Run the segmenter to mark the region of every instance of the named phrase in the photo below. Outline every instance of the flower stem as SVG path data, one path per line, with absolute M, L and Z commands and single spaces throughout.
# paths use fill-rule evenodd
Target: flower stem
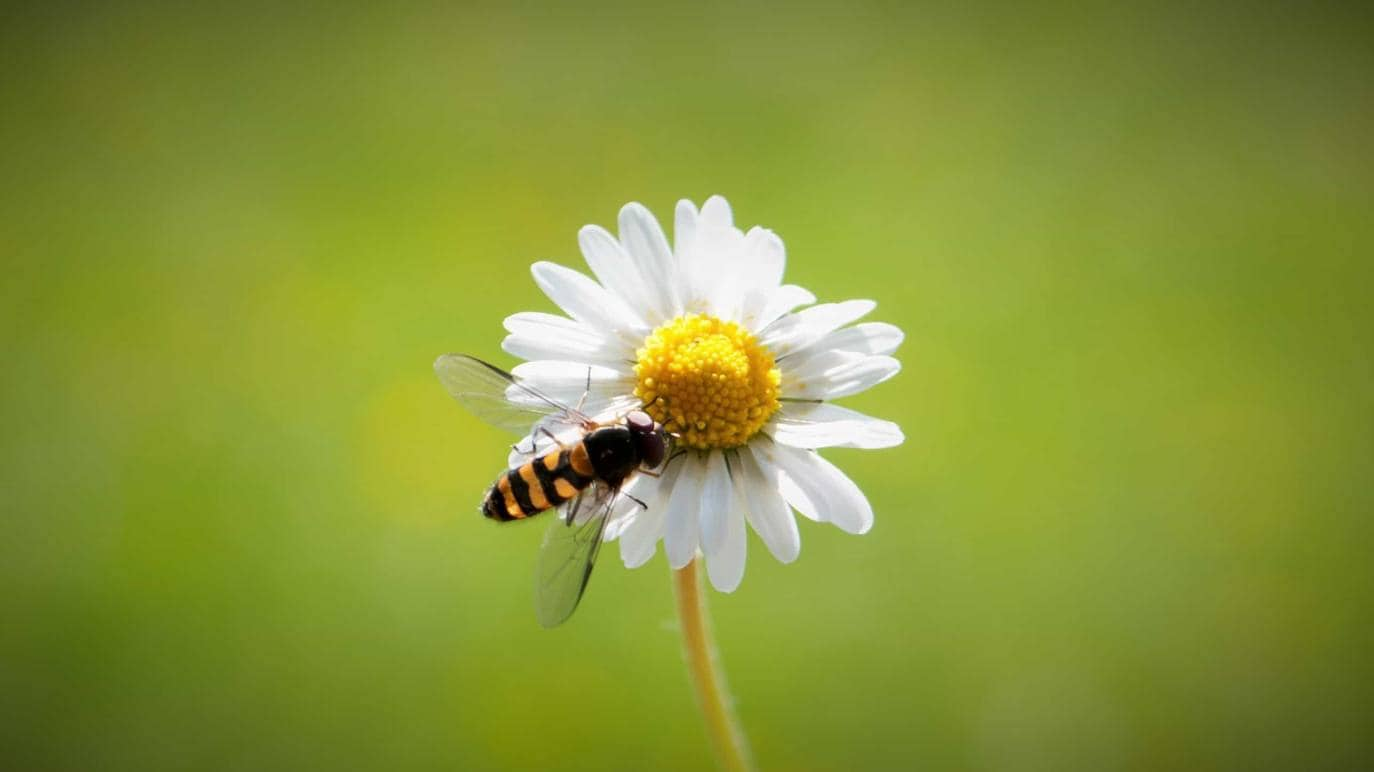
M 754 769 L 747 742 L 727 693 L 723 670 L 719 666 L 719 657 L 712 637 L 698 570 L 698 561 L 694 561 L 674 572 L 674 588 L 686 662 L 699 706 L 705 720 L 707 731 L 721 767 L 729 772 L 744 772 Z

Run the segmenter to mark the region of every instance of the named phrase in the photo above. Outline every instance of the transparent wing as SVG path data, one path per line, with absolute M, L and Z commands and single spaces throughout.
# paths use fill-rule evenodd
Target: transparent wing
M 536 423 L 548 425 L 588 425 L 592 423 L 586 415 L 546 395 L 500 368 L 470 356 L 461 354 L 444 354 L 435 363 L 435 372 L 451 396 L 475 415 L 493 426 L 521 435 L 528 434 Z
M 566 444 L 573 444 L 587 431 L 588 425 L 555 415 L 543 419 L 539 425 L 527 428 L 528 433 L 513 445 L 507 460 L 509 468 L 514 468 L 535 457 L 541 456 L 555 448 L 560 440 Z M 598 425 L 614 422 L 619 417 L 640 406 L 639 399 L 630 394 L 606 399 L 591 398 L 581 412 Z M 537 430 L 541 427 L 549 429 L 550 435 Z
M 570 617 L 578 605 L 586 587 L 603 541 L 604 531 L 618 491 L 602 483 L 595 483 L 566 505 L 565 511 L 548 526 L 537 560 L 535 598 L 536 615 L 540 624 L 547 628 L 555 627 Z

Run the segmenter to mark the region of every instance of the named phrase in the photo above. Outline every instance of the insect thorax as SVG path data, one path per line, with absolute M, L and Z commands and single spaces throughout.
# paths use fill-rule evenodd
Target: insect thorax
M 632 434 L 627 427 L 620 425 L 598 428 L 587 435 L 584 441 L 588 455 L 597 477 L 613 485 L 617 485 L 640 465 L 640 458 Z

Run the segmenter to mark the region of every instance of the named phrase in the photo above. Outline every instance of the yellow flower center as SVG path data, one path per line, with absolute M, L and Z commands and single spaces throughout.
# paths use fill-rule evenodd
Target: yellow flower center
M 688 314 L 665 323 L 651 333 L 637 352 L 635 395 L 644 402 L 645 409 L 685 446 L 698 449 L 729 448 L 745 444 L 778 408 L 780 374 L 772 356 L 745 328 L 708 315 Z

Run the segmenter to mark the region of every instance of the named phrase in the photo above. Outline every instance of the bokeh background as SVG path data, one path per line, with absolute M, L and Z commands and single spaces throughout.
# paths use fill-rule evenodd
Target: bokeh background
M 0 765 L 8 769 L 705 769 L 712 762 L 680 660 L 665 559 L 627 572 L 610 549 L 577 616 L 554 632 L 536 627 L 529 592 L 540 526 L 498 528 L 475 510 L 510 441 L 452 404 L 429 370 L 437 353 L 466 350 L 511 365 L 498 346 L 506 313 L 551 308 L 527 275 L 535 258 L 580 265 L 575 232 L 635 199 L 666 216 L 677 198 L 727 194 L 742 225 L 767 224 L 787 240 L 790 278 L 829 300 L 868 296 L 908 334 L 900 377 L 848 404 L 901 421 L 909 441 L 898 450 L 829 452 L 871 495 L 878 524 L 863 538 L 804 521 L 801 560 L 779 566 L 755 538 L 743 587 L 710 599 L 738 707 L 763 769 L 1351 769 L 1373 761 L 1372 507 L 1374 174 L 1371 23 L 1357 4 L 1047 3 L 1028 8 L 703 3 L 447 5 L 11 4 L 0 23 L 0 498 Z

